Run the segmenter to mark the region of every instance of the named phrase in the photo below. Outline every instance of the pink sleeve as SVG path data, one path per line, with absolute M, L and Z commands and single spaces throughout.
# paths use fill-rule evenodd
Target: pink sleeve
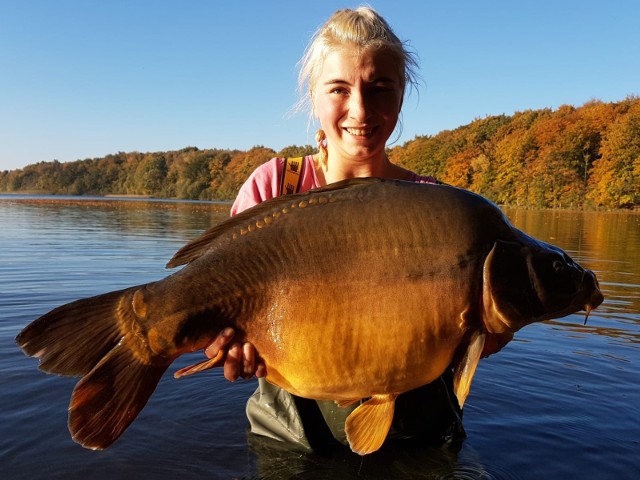
M 273 198 L 279 195 L 279 182 L 283 165 L 283 158 L 274 158 L 260 166 L 253 172 L 241 187 L 231 209 L 231 216 L 235 215 L 268 199 Z

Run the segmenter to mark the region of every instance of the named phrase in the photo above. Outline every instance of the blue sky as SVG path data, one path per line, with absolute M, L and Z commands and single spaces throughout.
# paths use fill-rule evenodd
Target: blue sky
M 313 143 L 313 130 L 305 113 L 287 115 L 296 100 L 296 65 L 312 33 L 338 8 L 355 7 L 361 2 L 281 0 L 214 1 L 118 0 L 0 0 L 0 170 L 18 168 L 41 161 L 66 161 L 98 157 L 117 152 L 177 150 L 186 147 L 248 149 L 258 144 L 273 148 Z M 369 0 L 370 4 L 386 17 L 400 38 L 407 41 L 420 58 L 423 87 L 406 100 L 403 115 L 403 132 L 398 142 L 456 127 L 486 116 L 569 104 L 578 106 L 589 100 L 617 101 L 640 92 L 640 3 L 636 0 L 487 0 L 435 1 Z

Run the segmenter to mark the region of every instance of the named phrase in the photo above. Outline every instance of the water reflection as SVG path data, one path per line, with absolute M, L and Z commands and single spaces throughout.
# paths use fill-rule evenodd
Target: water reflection
M 490 472 L 470 446 L 461 444 L 437 446 L 422 443 L 418 441 L 406 441 L 387 442 L 378 452 L 362 457 L 353 454 L 346 449 L 335 450 L 319 453 L 312 453 L 293 449 L 279 442 L 249 434 L 247 440 L 250 449 L 257 459 L 257 473 L 253 478 L 263 480 L 289 480 L 297 479 L 304 480 L 333 478 L 338 479 L 359 479 L 383 480 L 399 478 L 408 479 L 503 479 L 514 478 L 506 472 Z

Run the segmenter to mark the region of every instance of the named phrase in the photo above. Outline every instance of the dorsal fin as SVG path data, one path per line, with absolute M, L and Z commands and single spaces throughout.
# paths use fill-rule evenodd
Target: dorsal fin
M 203 255 L 207 252 L 212 241 L 227 233 L 239 230 L 243 225 L 255 224 L 255 219 L 260 219 L 269 216 L 275 211 L 279 210 L 293 203 L 324 195 L 332 192 L 339 191 L 358 186 L 364 186 L 385 181 L 377 178 L 354 178 L 338 182 L 303 193 L 272 198 L 244 211 L 225 221 L 209 229 L 180 249 L 167 264 L 167 269 L 187 264 Z

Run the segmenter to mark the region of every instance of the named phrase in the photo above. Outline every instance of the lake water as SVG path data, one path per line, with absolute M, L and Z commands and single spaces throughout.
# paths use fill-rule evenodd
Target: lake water
M 389 478 L 550 479 L 558 478 L 633 479 L 640 477 L 640 214 L 624 213 L 506 210 L 513 223 L 533 236 L 562 247 L 579 262 L 595 271 L 607 300 L 591 314 L 585 327 L 583 314 L 525 327 L 502 352 L 481 361 L 465 409 L 464 422 L 468 437 L 459 449 L 430 447 L 405 443 L 387 445 L 377 453 L 362 458 L 347 451 L 329 455 L 307 454 L 247 435 L 243 404 L 255 387 L 255 381 L 226 382 L 218 369 L 176 381 L 167 373 L 137 420 L 112 447 L 104 451 L 89 451 L 72 442 L 66 426 L 68 401 L 76 379 L 45 375 L 37 369 L 37 361 L 20 353 L 13 338 L 27 324 L 50 309 L 72 300 L 161 278 L 167 274 L 164 265 L 178 248 L 208 227 L 226 218 L 226 208 L 196 203 L 129 202 L 25 203 L 11 196 L 0 196 L 0 477 L 7 479 L 252 479 Z M 204 357 L 195 355 L 179 359 L 169 372 Z

